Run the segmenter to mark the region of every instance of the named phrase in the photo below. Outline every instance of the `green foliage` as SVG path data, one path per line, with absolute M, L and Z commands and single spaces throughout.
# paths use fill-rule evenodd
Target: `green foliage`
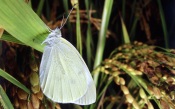
M 103 10 L 102 19 L 102 23 L 100 29 L 99 36 L 97 44 L 97 48 L 94 64 L 94 68 L 98 66 L 101 62 L 103 58 L 103 55 L 105 46 L 106 36 L 107 30 L 109 23 L 109 21 L 111 13 L 113 2 L 113 0 L 109 1 L 110 0 L 105 0 L 105 4 Z M 95 74 L 94 75 L 94 80 L 96 85 L 97 85 L 98 77 L 98 73 L 97 73 Z
M 162 5 L 160 0 L 157 0 L 157 1 L 159 8 L 160 15 L 161 19 L 163 32 L 164 33 L 165 47 L 168 48 L 169 47 L 168 42 L 168 37 L 167 39 L 168 34 L 166 24 L 163 10 Z
M 0 86 L 0 104 L 3 109 L 14 109 L 9 99 L 1 85 Z
M 43 51 L 43 47 L 41 44 L 41 43 L 45 38 L 48 34 L 48 29 L 38 16 L 34 13 L 30 6 L 26 4 L 23 0 L 1 0 L 0 5 L 0 27 L 5 29 L 13 38 L 13 40 L 15 37 L 15 43 L 17 39 L 21 44 L 21 42 L 26 45 L 31 46 L 31 47 L 37 49 L 35 50 Z M 6 35 L 1 36 L 4 37 L 6 37 Z M 7 40 L 8 38 L 3 38 Z M 14 42 L 11 40 L 10 40 L 10 41 Z
M 7 73 L 0 69 L 0 76 L 12 83 L 25 91 L 29 94 L 30 94 L 30 92 L 28 88 L 27 88 L 17 80 Z

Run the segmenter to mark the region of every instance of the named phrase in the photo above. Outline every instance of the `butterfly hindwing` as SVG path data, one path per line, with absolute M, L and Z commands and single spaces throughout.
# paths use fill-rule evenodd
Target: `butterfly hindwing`
M 79 58 L 78 57 L 77 62 L 81 62 L 78 64 L 82 64 L 84 66 L 82 67 L 81 67 L 83 72 L 81 73 L 84 73 L 86 76 L 86 81 L 88 85 L 88 88 L 85 94 L 79 99 L 75 101 L 72 101 L 72 103 L 83 105 L 88 105 L 94 103 L 96 100 L 96 90 L 95 85 L 93 81 L 92 77 L 89 71 L 87 66 L 86 65 L 84 61 L 79 53 L 73 45 L 63 38 L 61 38 L 61 41 L 67 45 L 73 52 L 74 50 L 74 52 Z M 75 61 L 75 58 L 74 59 Z

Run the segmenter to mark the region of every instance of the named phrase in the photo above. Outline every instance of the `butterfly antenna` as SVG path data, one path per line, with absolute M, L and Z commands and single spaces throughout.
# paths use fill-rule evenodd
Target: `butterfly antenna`
M 63 27 L 64 17 L 64 13 L 63 16 L 61 23 L 61 27 Z
M 62 21 L 60 29 L 64 26 L 68 19 L 75 6 L 76 5 L 75 3 L 68 15 L 65 21 L 64 20 L 64 24 L 63 21 Z

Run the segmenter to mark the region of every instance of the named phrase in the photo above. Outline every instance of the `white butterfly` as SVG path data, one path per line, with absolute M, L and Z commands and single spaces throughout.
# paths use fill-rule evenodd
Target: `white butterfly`
M 39 70 L 40 76 L 40 82 L 41 88 L 44 94 L 53 101 L 55 102 L 62 103 L 73 103 L 81 105 L 88 105 L 94 103 L 96 100 L 96 90 L 95 85 L 92 78 L 87 66 L 79 53 L 73 45 L 63 38 L 61 36 L 61 32 L 59 28 L 57 28 L 51 32 L 48 36 L 43 43 L 47 44 L 46 45 L 43 53 L 42 60 L 40 66 L 40 72 Z

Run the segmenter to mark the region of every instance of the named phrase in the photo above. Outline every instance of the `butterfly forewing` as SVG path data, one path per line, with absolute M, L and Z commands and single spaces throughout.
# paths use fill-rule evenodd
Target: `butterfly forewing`
M 41 63 L 45 63 L 40 65 L 40 81 L 41 87 L 46 96 L 56 102 L 66 103 L 70 102 L 75 101 L 83 96 L 86 92 L 88 88 L 86 73 L 87 70 L 88 72 L 88 69 L 84 67 L 85 62 L 81 60 L 81 58 L 78 53 L 73 51 L 75 50 L 73 49 L 68 45 L 65 43 L 60 42 L 60 43 L 57 44 L 51 47 L 45 47 L 45 50 L 43 54 L 43 58 Z

